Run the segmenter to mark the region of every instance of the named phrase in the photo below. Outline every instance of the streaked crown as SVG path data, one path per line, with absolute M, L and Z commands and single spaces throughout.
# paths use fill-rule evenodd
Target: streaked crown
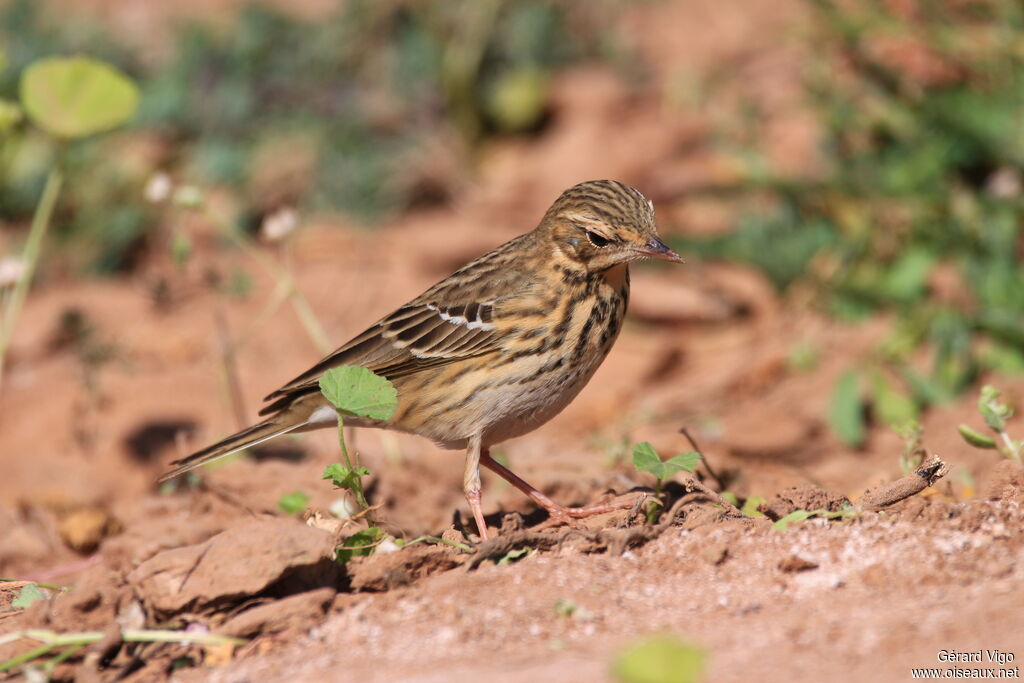
M 560 252 L 590 271 L 603 270 L 615 265 L 646 257 L 651 257 L 674 261 L 682 261 L 679 256 L 662 242 L 658 235 L 652 202 L 636 189 L 614 180 L 598 180 L 578 184 L 563 192 L 547 211 L 539 229 L 548 229 Z

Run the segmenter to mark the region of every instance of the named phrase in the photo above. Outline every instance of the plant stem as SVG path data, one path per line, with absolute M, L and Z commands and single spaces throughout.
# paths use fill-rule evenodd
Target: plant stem
M 307 300 L 298 288 L 290 271 L 262 253 L 247 236 L 238 231 L 220 216 L 215 214 L 205 202 L 203 215 L 212 223 L 242 251 L 260 265 L 284 290 L 304 330 L 319 352 L 325 355 L 333 348 Z
M 38 587 L 41 588 L 53 591 L 66 592 L 72 589 L 71 587 L 40 583 L 23 579 L 10 578 L 0 577 L 0 583 L 9 582 L 21 582 L 32 583 Z
M 347 468 L 354 474 L 359 465 L 358 454 L 356 457 L 356 461 L 354 466 L 348 451 L 344 435 L 344 424 L 342 411 L 338 411 L 338 431 L 340 448 Z M 372 527 L 376 525 L 369 511 L 370 507 L 364 493 L 361 481 L 361 476 L 355 475 L 353 491 L 360 508 L 365 514 L 368 524 Z
M 105 636 L 104 632 L 98 631 L 67 633 L 63 634 L 48 630 L 33 629 L 11 633 L 0 636 L 0 645 L 23 639 L 31 639 L 45 643 L 39 647 L 0 663 L 0 672 L 4 672 L 45 654 L 53 648 L 67 646 L 82 646 L 98 642 Z M 152 642 L 191 643 L 211 645 L 225 644 L 238 645 L 246 644 L 244 640 L 221 635 L 192 633 L 181 631 L 147 630 L 136 630 L 126 629 L 121 632 L 121 639 L 126 642 Z M 57 657 L 71 656 L 71 654 L 62 653 Z
M 32 221 L 28 238 L 23 253 L 23 270 L 17 281 L 3 313 L 3 318 L 0 322 L 0 387 L 2 383 L 5 357 L 23 304 L 37 264 L 44 237 L 49 225 L 57 200 L 63 180 L 63 175 L 56 162 L 51 168 L 47 176 L 46 182 Z
M 247 423 L 246 414 L 237 365 L 236 346 L 232 338 L 225 313 L 223 307 L 218 307 L 215 312 L 215 319 L 220 347 L 220 362 L 224 389 L 236 423 L 236 429 L 244 429 Z
M 1021 462 L 1021 456 L 1022 444 L 1013 441 L 1005 430 L 999 430 L 998 433 L 1005 446 L 1005 450 L 1000 449 L 1007 458 L 1014 460 L 1017 462 Z
M 46 664 L 44 668 L 47 673 L 52 672 L 58 665 L 76 654 L 84 648 L 86 644 L 77 644 L 69 647 L 49 660 Z

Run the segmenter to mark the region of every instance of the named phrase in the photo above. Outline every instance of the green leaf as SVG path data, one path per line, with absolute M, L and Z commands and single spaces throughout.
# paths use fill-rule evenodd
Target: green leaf
M 624 648 L 613 661 L 611 670 L 614 677 L 623 683 L 695 683 L 701 679 L 706 667 L 708 656 L 704 649 L 691 644 L 685 643 L 670 635 L 657 635 L 647 637 Z
M 872 376 L 873 410 L 875 417 L 879 423 L 892 427 L 905 424 L 917 418 L 917 406 L 913 399 L 889 382 L 881 372 L 874 372 Z
M 1004 431 L 1006 426 L 1006 420 L 1012 416 L 1013 412 L 1009 407 L 999 401 L 1001 393 L 998 389 L 990 385 L 986 385 L 982 387 L 979 401 L 978 408 L 986 423 L 989 427 L 996 431 Z
M 741 509 L 742 514 L 751 518 L 763 517 L 765 515 L 759 511 L 758 507 L 766 501 L 765 497 L 751 496 L 746 499 Z
M 649 442 L 641 442 L 634 447 L 633 456 L 633 463 L 635 468 L 640 471 L 652 472 L 662 464 L 661 460 L 654 448 Z
M 384 535 L 380 527 L 369 527 L 347 537 L 336 549 L 336 560 L 343 564 L 355 557 L 370 556 Z
M 36 60 L 25 69 L 20 86 L 20 96 L 22 104 L 32 121 L 47 132 L 62 138 L 78 138 L 109 130 L 124 124 L 134 115 L 139 99 L 139 92 L 133 81 L 123 73 L 106 63 L 86 57 L 59 57 Z
M 331 480 L 335 486 L 352 491 L 354 491 L 358 483 L 360 477 L 369 475 L 370 471 L 365 467 L 360 467 L 352 469 L 338 463 L 334 463 L 326 467 L 323 474 L 322 479 L 327 480 Z
M 833 391 L 829 409 L 828 421 L 831 428 L 838 438 L 845 444 L 852 447 L 861 447 L 865 440 L 865 429 L 863 412 L 859 394 L 857 376 L 853 371 L 847 371 L 842 374 Z
M 813 512 L 802 509 L 798 509 L 784 516 L 771 525 L 771 530 L 788 530 L 790 525 L 800 523 L 812 516 Z
M 11 607 L 15 609 L 26 609 L 38 601 L 47 599 L 47 597 L 36 584 L 27 584 L 22 588 L 17 597 L 12 600 Z
M 677 468 L 676 471 L 682 470 L 693 473 L 702 456 L 697 451 L 687 451 L 671 458 L 663 464 L 673 468 Z
M 397 407 L 397 391 L 389 381 L 365 368 L 354 366 L 343 366 L 327 370 L 319 381 L 321 392 L 336 409 L 347 414 L 383 421 L 391 419 Z
M 929 251 L 921 248 L 911 248 L 889 266 L 880 286 L 887 296 L 898 301 L 913 301 L 921 297 L 925 290 L 928 277 L 936 260 L 935 255 Z
M 278 501 L 278 507 L 284 512 L 289 515 L 295 515 L 304 511 L 309 503 L 309 496 L 301 491 L 294 491 L 294 492 L 283 494 Z
M 657 477 L 659 481 L 663 482 L 678 472 L 684 470 L 691 473 L 700 459 L 700 454 L 694 451 L 685 452 L 663 462 L 653 447 L 649 442 L 641 442 L 634 447 L 633 458 L 634 467 L 638 470 L 648 472 Z
M 961 423 L 958 427 L 958 431 L 962 437 L 968 444 L 978 448 L 987 449 L 997 449 L 998 447 L 996 443 L 993 439 L 974 430 L 969 426 Z

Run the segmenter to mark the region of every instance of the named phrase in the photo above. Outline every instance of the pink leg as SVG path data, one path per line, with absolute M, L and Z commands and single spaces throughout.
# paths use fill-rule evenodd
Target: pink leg
M 481 445 L 479 435 L 470 439 L 467 451 L 467 457 L 465 465 L 463 488 L 465 497 L 470 507 L 479 532 L 481 542 L 489 539 L 487 527 L 481 510 L 481 483 L 479 471 L 479 465 L 481 453 Z
M 481 491 L 478 489 L 474 491 L 466 491 L 465 496 L 470 507 L 479 532 L 481 541 L 487 541 L 489 537 L 486 524 L 482 513 L 481 502 Z
M 578 519 L 632 507 L 636 501 L 629 500 L 586 507 L 569 507 L 558 504 L 495 460 L 489 454 L 489 450 L 485 448 L 481 450 L 479 462 L 500 476 L 528 496 L 547 511 L 552 519 L 564 523 L 572 519 Z

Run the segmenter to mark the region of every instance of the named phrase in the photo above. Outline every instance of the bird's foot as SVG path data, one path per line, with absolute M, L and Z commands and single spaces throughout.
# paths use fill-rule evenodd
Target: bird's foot
M 478 487 L 475 489 L 469 489 L 465 491 L 465 496 L 470 507 L 477 526 L 480 540 L 482 542 L 489 540 L 489 535 L 486 523 L 482 512 L 481 503 L 481 493 Z
M 561 524 L 568 524 L 573 520 L 587 518 L 593 516 L 632 508 L 636 505 L 636 501 L 632 499 L 621 500 L 608 503 L 582 507 L 568 507 L 557 503 L 535 489 L 530 495 L 533 500 L 547 511 L 551 520 Z

